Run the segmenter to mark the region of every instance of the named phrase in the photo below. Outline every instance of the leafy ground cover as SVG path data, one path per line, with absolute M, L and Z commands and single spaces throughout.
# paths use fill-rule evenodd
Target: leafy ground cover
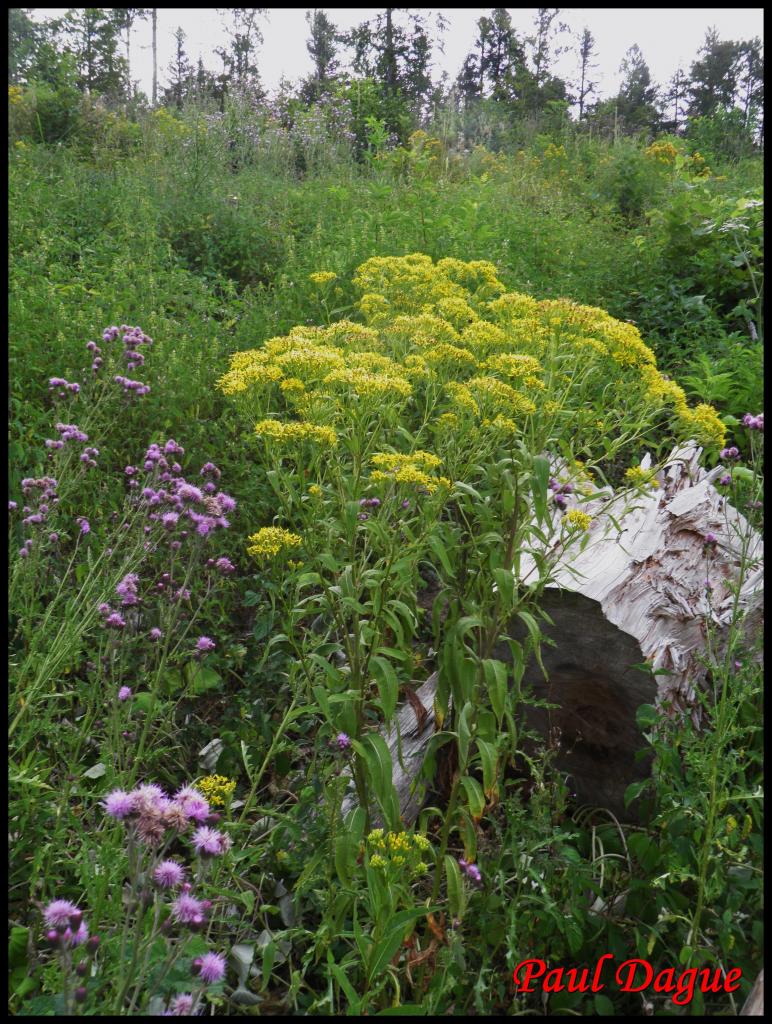
M 736 612 L 725 649 L 706 644 L 714 692 L 700 697 L 707 726 L 698 731 L 687 716 L 657 727 L 647 707 L 639 718 L 655 762 L 644 824 L 622 825 L 601 809 L 576 806 L 548 742 L 525 759 L 523 667 L 541 645 L 539 595 L 557 564 L 588 536 L 582 493 L 591 478 L 635 491 L 652 483 L 635 471 L 645 450 L 661 458 L 678 438 L 697 437 L 710 463 L 723 462 L 726 496 L 760 526 L 761 199 L 757 161 L 712 171 L 677 142 L 543 145 L 505 157 L 479 149 L 460 157 L 423 132 L 395 151 L 373 145 L 363 167 L 328 151 L 229 146 L 233 124 L 159 112 L 129 132 L 118 125 L 81 149 L 19 143 L 10 154 L 10 292 L 11 984 L 14 1013 L 384 1013 L 539 1012 L 538 996 L 514 993 L 512 967 L 528 956 L 571 965 L 643 956 L 658 967 L 740 966 L 741 988 L 677 1003 L 664 994 L 554 992 L 549 1012 L 617 1014 L 738 1011 L 761 963 L 761 681 L 757 653 Z M 390 721 L 406 689 L 441 670 L 432 796 L 413 827 L 401 823 L 379 725 Z M 534 580 L 519 571 L 522 551 L 548 546 Z M 342 812 L 348 771 L 355 787 L 355 809 Z M 525 625 L 527 643 L 508 636 L 513 617 Z M 569 468 L 551 480 L 550 456 Z

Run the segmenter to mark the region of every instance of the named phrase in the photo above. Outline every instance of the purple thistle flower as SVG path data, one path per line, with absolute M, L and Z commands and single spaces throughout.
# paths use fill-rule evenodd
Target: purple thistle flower
M 218 831 L 207 826 L 202 826 L 193 833 L 192 840 L 197 855 L 203 857 L 219 856 L 227 852 L 231 846 L 231 841 L 229 837 Z
M 718 539 L 716 535 L 711 532 L 705 533 L 704 542 L 704 547 L 714 547 L 718 544 Z
M 18 504 L 15 501 L 9 500 L 8 505 L 8 510 L 9 512 L 14 511 L 18 508 Z
M 196 651 L 200 654 L 204 654 L 216 648 L 216 643 L 208 637 L 204 636 L 200 636 L 197 641 L 196 646 Z
M 744 416 L 742 421 L 745 426 L 752 430 L 758 430 L 763 432 L 764 428 L 764 414 L 762 413 L 758 416 L 752 416 L 751 414 L 747 414 Z
M 59 538 L 59 535 L 55 532 L 53 532 L 49 534 L 49 541 L 54 544 L 58 542 Z
M 63 940 L 71 946 L 76 947 L 86 942 L 89 937 L 89 930 L 85 921 L 81 921 L 75 932 L 69 926 L 62 935 Z
M 45 923 L 49 928 L 55 928 L 62 931 L 70 926 L 70 916 L 78 911 L 77 906 L 68 900 L 59 899 L 50 902 L 44 910 L 43 914 Z
M 126 627 L 126 622 L 119 612 L 113 611 L 105 620 L 104 625 L 109 628 L 116 629 L 122 629 Z
M 185 876 L 185 871 L 184 867 L 173 860 L 164 860 L 158 865 L 153 873 L 154 882 L 163 888 L 173 888 L 182 884 Z
M 107 815 L 117 820 L 121 820 L 126 818 L 133 814 L 135 809 L 135 793 L 126 793 L 128 792 L 118 789 L 107 795 L 102 803 L 102 805 Z
M 366 513 L 359 513 L 357 517 L 359 521 L 365 521 L 369 519 L 369 515 Z
M 731 485 L 732 479 L 731 474 L 723 474 L 719 480 L 719 484 L 723 486 L 727 486 Z
M 118 692 L 118 701 L 124 702 L 129 699 L 132 695 L 132 689 L 127 686 L 122 686 Z
M 226 575 L 235 572 L 235 567 L 227 557 L 221 557 L 216 560 L 215 566 L 222 574 Z
M 193 787 L 182 787 L 175 796 L 175 801 L 180 805 L 187 816 L 198 823 L 202 823 L 206 821 L 210 813 L 210 809 L 208 801 L 204 798 L 202 794 Z
M 154 642 L 156 642 L 163 638 L 163 633 L 161 629 L 157 627 L 152 627 L 149 632 L 149 638 Z
M 137 587 L 139 583 L 139 576 L 135 573 L 128 573 L 123 578 L 116 586 L 116 594 L 121 597 L 123 606 L 132 606 L 138 604 Z
M 336 738 L 336 742 L 340 750 L 348 750 L 351 746 L 351 738 L 344 732 L 340 732 Z
M 197 925 L 202 924 L 205 918 L 205 908 L 201 902 L 187 893 L 182 892 L 171 906 L 171 915 L 174 921 L 180 924 L 190 924 Z
M 477 884 L 482 884 L 482 879 L 480 870 L 476 865 L 461 858 L 459 858 L 458 864 L 464 872 L 471 880 Z
M 84 517 L 77 517 L 76 521 L 80 528 L 81 533 L 85 535 L 89 533 L 91 529 L 89 521 Z
M 225 976 L 226 962 L 224 955 L 209 952 L 205 954 L 200 958 L 198 958 L 198 969 L 197 973 L 205 984 L 213 984 L 222 980 Z
M 726 460 L 737 460 L 740 456 L 739 450 L 734 446 L 721 449 L 720 458 Z
M 193 995 L 186 993 L 181 993 L 172 1000 L 169 1011 L 167 1011 L 168 1015 L 175 1015 L 180 1016 L 191 1015 L 194 1002 Z

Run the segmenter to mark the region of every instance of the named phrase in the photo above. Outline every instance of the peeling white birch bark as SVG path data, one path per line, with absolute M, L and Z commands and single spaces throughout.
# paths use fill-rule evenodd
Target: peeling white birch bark
M 560 706 L 556 710 L 530 709 L 527 720 L 544 736 L 559 740 L 558 768 L 566 774 L 569 787 L 581 802 L 606 807 L 625 818 L 623 795 L 629 783 L 645 777 L 649 765 L 634 758 L 645 745 L 635 721 L 636 710 L 642 703 L 654 703 L 667 715 L 690 714 L 699 726 L 697 690 L 706 686 L 706 620 L 712 623 L 719 649 L 731 621 L 744 537 L 750 566 L 737 597 L 748 630 L 759 627 L 763 612 L 763 545 L 760 537 L 712 484 L 725 471 L 721 466 L 707 473 L 699 464 L 701 449 L 691 442 L 673 451 L 657 475 L 660 486 L 641 495 L 595 488 L 593 496 L 579 505 L 575 495 L 568 496 L 568 507 L 579 507 L 593 517 L 586 546 L 557 567 L 541 603 L 556 625 L 542 627 L 556 645 L 541 647 L 548 683 L 534 664 L 527 666 L 525 679 L 538 697 Z M 392 754 L 394 780 L 406 825 L 415 821 L 424 795 L 414 786 L 428 741 L 435 729 L 433 705 L 437 677 L 435 673 L 416 693 L 428 713 L 419 732 L 416 714 L 408 703 L 397 712 L 399 727 L 384 733 Z M 703 539 L 709 531 L 717 537 L 716 550 L 707 561 Z M 670 674 L 653 676 L 631 666 L 645 662 Z M 535 567 L 531 556 L 523 555 L 521 577 Z M 402 758 L 398 757 L 398 732 L 401 738 Z M 495 656 L 507 660 L 503 646 Z M 641 467 L 651 468 L 648 455 Z M 519 622 L 511 632 L 518 636 Z

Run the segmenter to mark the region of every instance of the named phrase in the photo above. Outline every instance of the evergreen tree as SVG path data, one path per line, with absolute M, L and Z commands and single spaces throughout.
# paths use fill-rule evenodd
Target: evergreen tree
M 591 73 L 599 66 L 592 63 L 592 58 L 598 55 L 595 49 L 595 40 L 589 29 L 585 27 L 579 41 L 579 62 L 580 66 L 579 75 L 577 100 L 579 107 L 579 120 L 582 120 L 588 99 L 595 91 L 597 83 L 591 81 Z
M 617 99 L 617 112 L 627 132 L 636 132 L 646 128 L 652 128 L 657 124 L 658 118 L 655 106 L 658 91 L 656 86 L 652 83 L 650 70 L 639 47 L 635 43 L 627 52 L 620 68 L 623 78 Z
M 175 45 L 175 54 L 167 69 L 169 84 L 165 91 L 163 99 L 166 104 L 174 103 L 178 109 L 182 109 L 184 102 L 188 97 L 193 88 L 195 74 L 184 47 L 185 34 L 182 28 L 178 27 L 174 33 Z
M 306 20 L 309 24 L 310 36 L 306 44 L 306 48 L 314 63 L 314 71 L 303 87 L 303 98 L 312 103 L 335 79 L 341 64 L 337 58 L 337 45 L 340 40 L 340 36 L 335 26 L 322 10 L 306 11 Z
M 27 81 L 30 69 L 34 63 L 37 51 L 43 36 L 42 26 L 34 22 L 29 15 L 29 9 L 8 9 L 8 81 L 9 85 L 20 84 Z
M 69 9 L 64 20 L 64 27 L 76 60 L 80 87 L 86 92 L 99 94 L 114 99 L 124 96 L 127 66 L 125 59 L 118 55 L 119 27 L 110 9 Z
M 466 107 L 481 98 L 480 76 L 477 56 L 472 52 L 465 59 L 455 83 L 460 102 Z
M 660 99 L 661 119 L 661 127 L 677 135 L 685 120 L 687 108 L 686 102 L 689 86 L 689 82 L 680 65 L 668 84 Z
M 400 135 L 404 135 L 408 112 L 415 119 L 428 105 L 432 86 L 430 70 L 433 44 L 425 16 L 408 9 L 387 8 L 373 19 L 359 25 L 345 36 L 345 42 L 353 51 L 352 65 L 356 73 L 379 82 L 383 90 L 388 128 Z M 439 15 L 435 26 L 441 32 L 445 27 L 445 20 Z M 396 15 L 409 11 L 405 25 Z
M 248 87 L 259 96 L 264 95 L 260 82 L 256 60 L 257 48 L 264 41 L 256 19 L 266 14 L 266 9 L 218 9 L 218 13 L 231 15 L 232 25 L 229 31 L 229 46 L 214 50 L 222 60 L 224 65 L 223 84 L 226 88 L 234 85 L 240 88 Z
M 761 39 L 756 38 L 739 43 L 739 55 L 738 82 L 740 106 L 743 111 L 745 126 L 749 127 L 754 123 L 763 107 L 764 66 Z
M 702 46 L 698 52 L 702 56 L 692 64 L 690 76 L 689 103 L 689 117 L 710 116 L 718 109 L 730 110 L 734 107 L 738 81 L 739 66 L 741 59 L 741 44 L 729 41 L 721 41 L 715 28 L 710 28 L 707 33 Z
M 553 59 L 566 51 L 566 46 L 555 46 L 556 36 L 568 30 L 568 26 L 561 22 L 555 22 L 561 9 L 553 8 L 539 8 L 537 12 L 534 34 L 529 40 L 534 71 L 525 85 L 525 99 L 528 110 L 535 113 L 543 110 L 549 101 L 565 101 L 567 94 L 565 82 L 551 73 Z

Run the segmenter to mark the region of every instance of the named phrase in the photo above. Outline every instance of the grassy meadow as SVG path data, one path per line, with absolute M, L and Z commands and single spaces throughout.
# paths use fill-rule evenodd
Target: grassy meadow
M 647 451 L 658 461 L 679 441 L 696 437 L 709 467 L 725 463 L 724 492 L 760 530 L 763 422 L 742 423 L 762 410 L 762 156 L 730 162 L 688 150 L 682 139 L 600 141 L 578 133 L 537 138 L 523 151 L 458 150 L 431 128 L 394 150 L 374 142 L 358 162 L 335 139 L 252 132 L 248 112 L 154 111 L 131 123 L 106 114 L 69 146 L 39 143 L 17 100 L 9 150 L 10 985 L 13 1014 L 454 1014 L 736 1015 L 763 963 L 760 640 L 746 637 L 737 603 L 721 654 L 705 636 L 713 692 L 699 696 L 704 724 L 679 715 L 656 728 L 643 708 L 641 745 L 653 753 L 652 783 L 629 796 L 647 809 L 635 826 L 575 801 L 547 740 L 525 756 L 523 665 L 540 654 L 542 593 L 557 565 L 543 558 L 534 581 L 519 578 L 520 553 L 544 541 L 567 560 L 591 524 L 580 506 L 588 480 L 645 490 L 653 478 L 636 469 Z M 604 953 L 649 960 L 655 969 L 742 968 L 740 988 L 685 999 L 648 991 L 516 993 L 511 971 L 528 957 L 568 966 L 593 964 Z M 438 669 L 443 682 L 425 806 L 413 826 L 401 822 L 380 731 L 410 689 Z M 549 482 L 556 457 L 571 508 Z M 515 617 L 528 628 L 521 643 L 507 633 Z M 354 809 L 342 808 L 350 772 Z

